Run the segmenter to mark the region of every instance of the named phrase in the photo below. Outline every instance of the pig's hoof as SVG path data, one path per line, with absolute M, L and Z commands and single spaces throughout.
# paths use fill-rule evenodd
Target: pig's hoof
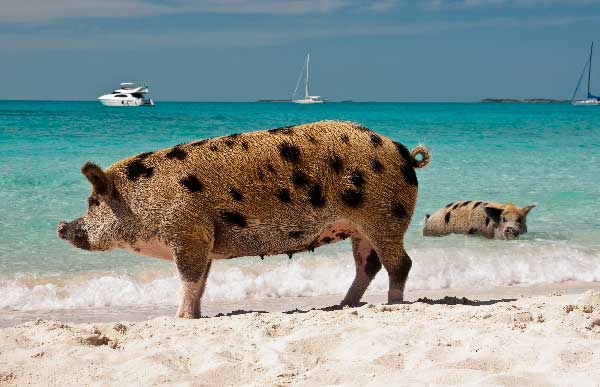
M 176 315 L 177 318 L 190 319 L 196 319 L 200 318 L 200 313 L 198 312 L 184 312 L 178 311 L 178 312 Z

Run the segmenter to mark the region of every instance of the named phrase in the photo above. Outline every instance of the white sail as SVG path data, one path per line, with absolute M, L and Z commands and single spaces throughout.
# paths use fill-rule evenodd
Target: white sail
M 296 86 L 292 95 L 292 102 L 299 104 L 312 104 L 323 103 L 327 100 L 319 96 L 311 96 L 309 93 L 309 74 L 310 54 L 308 54 L 305 66 L 306 67 L 305 84 L 305 94 L 304 98 L 296 99 L 295 96 L 297 92 L 300 81 L 304 73 L 304 67 L 302 70 L 298 79 Z

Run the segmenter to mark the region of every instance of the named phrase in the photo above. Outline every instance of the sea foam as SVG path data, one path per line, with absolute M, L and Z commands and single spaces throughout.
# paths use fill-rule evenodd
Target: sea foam
M 498 243 L 470 245 L 446 246 L 413 249 L 408 251 L 413 259 L 413 266 L 406 289 L 424 289 L 489 287 L 516 284 L 552 283 L 570 280 L 587 281 L 600 281 L 600 253 L 565 241 L 524 241 L 503 245 Z M 290 261 L 277 258 L 272 258 L 265 261 L 246 259 L 243 265 L 236 265 L 236 260 L 215 262 L 206 287 L 205 299 L 209 301 L 240 301 L 251 298 L 304 297 L 333 294 L 344 294 L 352 281 L 354 274 L 354 264 L 350 251 L 332 254 L 304 254 Z M 35 285 L 28 285 L 29 281 L 19 278 L 0 281 L 0 308 L 17 310 L 62 309 L 85 307 L 118 306 L 133 305 L 138 306 L 164 304 L 177 305 L 179 297 L 179 280 L 173 269 L 149 280 L 144 275 L 106 274 L 82 278 L 69 278 L 37 280 Z M 371 284 L 369 292 L 385 292 L 387 288 L 387 275 L 383 269 Z

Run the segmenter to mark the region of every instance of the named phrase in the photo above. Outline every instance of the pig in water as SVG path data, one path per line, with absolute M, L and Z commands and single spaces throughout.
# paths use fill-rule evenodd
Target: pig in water
M 92 163 L 84 164 L 82 172 L 92 184 L 92 193 L 88 200 L 89 208 L 84 216 L 69 223 L 62 221 L 58 227 L 58 236 L 79 248 L 96 251 L 124 248 L 144 255 L 174 260 L 182 282 L 182 296 L 177 316 L 187 318 L 200 317 L 200 302 L 212 260 L 255 255 L 259 256 L 306 251 L 351 237 L 357 275 L 341 304 L 357 305 L 371 280 L 384 264 L 389 276 L 388 302 L 402 302 L 405 282 L 412 263 L 404 248 L 403 237 L 411 219 L 417 198 L 418 184 L 414 168 L 424 167 L 431 159 L 428 150 L 420 145 L 410 152 L 401 144 L 354 123 L 331 121 L 323 121 L 309 124 L 227 136 L 178 145 L 168 149 L 145 153 L 120 161 L 105 170 Z
M 423 236 L 443 236 L 451 234 L 471 234 L 480 235 L 492 239 L 516 239 L 519 235 L 527 232 L 526 218 L 528 214 L 537 204 L 534 204 L 520 208 L 511 203 L 503 204 L 493 202 L 475 201 L 461 201 L 450 203 L 431 215 L 426 215 Z

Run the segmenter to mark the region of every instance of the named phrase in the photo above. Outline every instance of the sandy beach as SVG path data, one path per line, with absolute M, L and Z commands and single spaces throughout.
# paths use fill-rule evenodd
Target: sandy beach
M 283 386 L 288 385 L 326 386 L 431 385 L 555 385 L 600 386 L 600 283 L 578 283 L 504 287 L 491 289 L 455 289 L 409 292 L 407 303 L 400 305 L 383 305 L 383 294 L 370 294 L 362 307 L 341 309 L 334 307 L 338 296 L 257 300 L 242 304 L 206 305 L 204 319 L 183 320 L 172 318 L 172 307 L 143 310 L 100 309 L 7 313 L 2 320 L 3 325 L 18 324 L 0 329 L 0 385 L 79 385 Z

